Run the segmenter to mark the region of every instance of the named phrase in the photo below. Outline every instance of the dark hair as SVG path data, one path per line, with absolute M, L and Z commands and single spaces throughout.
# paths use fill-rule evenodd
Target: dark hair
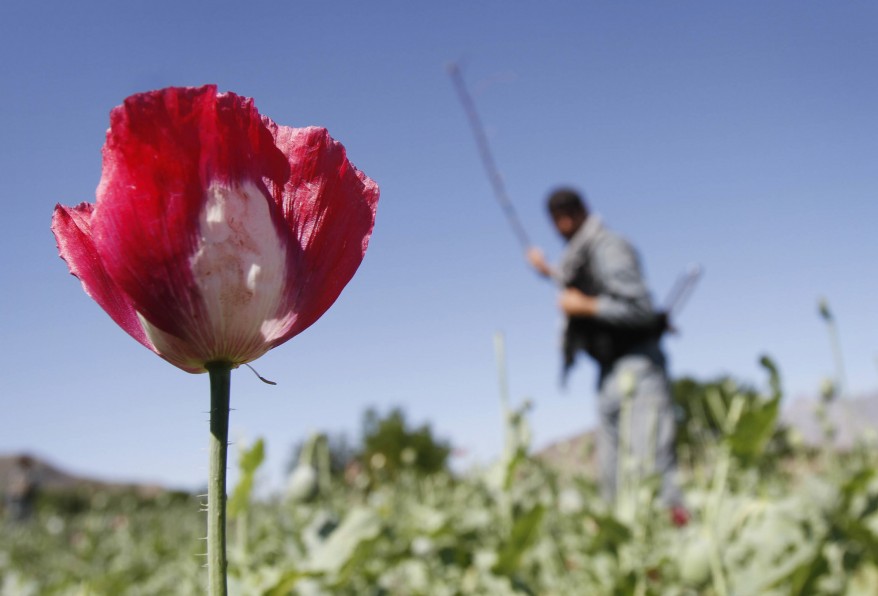
M 547 207 L 550 214 L 554 217 L 564 215 L 568 216 L 587 215 L 588 209 L 585 202 L 580 194 L 574 190 L 569 188 L 561 188 L 552 192 L 547 200 Z

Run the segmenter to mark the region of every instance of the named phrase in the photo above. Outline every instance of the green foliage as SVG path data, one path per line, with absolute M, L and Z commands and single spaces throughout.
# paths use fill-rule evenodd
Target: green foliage
M 91 500 L 96 493 L 93 490 L 79 487 L 68 488 L 51 491 L 38 491 L 36 498 L 36 508 L 40 511 L 51 512 L 66 516 L 79 514 L 85 512 L 90 508 Z
M 328 472 L 335 477 L 341 477 L 352 462 L 358 458 L 358 447 L 352 445 L 345 434 L 319 434 L 323 443 L 319 449 L 325 449 L 328 460 Z M 293 450 L 287 471 L 291 472 L 302 463 L 303 458 L 309 447 L 309 442 L 315 437 L 311 437 L 297 444 Z M 314 460 L 310 462 L 311 466 L 315 464 Z
M 875 452 L 865 449 L 839 459 L 840 469 L 787 480 L 775 475 L 759 476 L 755 490 L 727 490 L 719 495 L 716 515 L 709 515 L 710 487 L 690 482 L 687 487 L 693 514 L 692 524 L 683 530 L 672 527 L 662 506 L 654 501 L 649 486 L 639 487 L 635 516 L 622 518 L 594 497 L 586 479 L 560 477 L 529 454 L 517 458 L 514 482 L 505 487 L 505 470 L 474 472 L 454 481 L 443 475 L 424 476 L 402 468 L 395 483 L 384 483 L 365 493 L 337 479 L 319 499 L 297 503 L 248 501 L 245 510 L 250 521 L 245 548 L 230 552 L 230 585 L 241 594 L 384 594 L 388 595 L 479 594 L 633 594 L 660 595 L 717 594 L 717 569 L 724 575 L 725 594 L 840 594 L 855 584 L 863 595 L 878 590 L 878 484 Z M 202 591 L 204 573 L 197 555 L 203 551 L 204 522 L 196 502 L 170 499 L 163 505 L 125 506 L 121 499 L 66 518 L 42 513 L 28 526 L 5 529 L 0 546 L 0 594 L 194 594 Z M 742 464 L 731 456 L 731 474 Z
M 153 499 L 143 499 L 130 494 L 125 499 L 96 492 L 107 497 L 96 497 L 88 509 L 72 515 L 62 515 L 44 510 L 28 523 L 3 527 L 0 542 L 0 594 L 30 595 L 45 594 L 196 594 L 202 592 L 205 581 L 198 555 L 204 552 L 204 543 L 197 539 L 205 534 L 205 522 L 196 498 L 179 495 L 163 495 Z
M 153 508 L 166 506 L 171 503 L 189 502 L 191 495 L 182 491 L 163 491 L 153 495 L 145 496 L 134 488 L 126 487 L 72 486 L 68 488 L 45 489 L 37 491 L 36 502 L 36 509 L 41 515 L 66 517 L 79 515 L 94 510 L 108 510 L 129 513 Z
M 531 453 L 526 405 L 504 412 L 507 442 L 502 457 L 490 467 L 453 478 L 448 474 L 425 474 L 410 463 L 396 466 L 394 481 L 361 485 L 327 473 L 326 436 L 314 435 L 301 452 L 296 467 L 313 467 L 326 476 L 313 498 L 257 500 L 251 497 L 265 447 L 259 443 L 241 453 L 237 506 L 235 544 L 229 555 L 231 593 L 254 595 L 464 595 L 590 594 L 662 596 L 757 594 L 762 596 L 878 593 L 878 450 L 868 444 L 824 460 L 802 450 L 773 450 L 781 388 L 776 370 L 766 361 L 769 377 L 766 395 L 734 385 L 708 384 L 699 392 L 714 425 L 709 433 L 704 419 L 692 419 L 703 453 L 681 472 L 692 519 L 685 529 L 672 526 L 665 506 L 655 499 L 656 483 L 653 477 L 627 487 L 616 505 L 598 499 L 593 479 L 553 469 Z M 4 526 L 0 539 L 0 594 L 202 594 L 204 517 L 193 498 L 169 494 L 150 501 L 122 495 L 94 495 L 71 506 L 40 509 L 30 523 Z M 373 412 L 373 435 L 398 438 L 372 443 L 372 453 L 388 454 L 418 445 L 400 413 L 385 424 Z
M 426 424 L 416 428 L 410 428 L 401 409 L 395 408 L 382 418 L 374 409 L 367 410 L 363 419 L 363 430 L 362 449 L 358 457 L 364 467 L 385 478 L 396 478 L 403 467 L 408 467 L 422 474 L 433 474 L 447 470 L 448 460 L 452 447 L 446 442 L 434 437 L 430 426 Z
M 541 523 L 545 513 L 545 505 L 538 503 L 532 508 L 517 516 L 513 524 L 508 541 L 502 546 L 498 555 L 498 560 L 491 570 L 495 573 L 513 577 L 520 565 L 521 560 L 526 551 L 538 540 Z
M 776 432 L 781 396 L 779 375 L 775 366 L 769 358 L 765 357 L 760 361 L 769 373 L 772 395 L 767 400 L 758 397 L 750 399 L 745 410 L 741 415 L 734 429 L 726 439 L 730 444 L 732 453 L 748 466 L 758 462 L 763 455 L 770 440 Z
M 227 512 L 230 518 L 236 518 L 249 504 L 257 470 L 264 460 L 265 455 L 264 442 L 260 437 L 249 450 L 244 448 L 240 450 L 239 463 L 239 468 L 241 476 L 239 482 L 228 501 Z
M 759 361 L 769 374 L 769 395 L 764 395 L 753 387 L 725 377 L 705 382 L 686 377 L 673 381 L 672 392 L 678 415 L 677 450 L 681 460 L 689 466 L 701 466 L 711 457 L 710 448 L 720 442 L 725 442 L 736 459 L 745 466 L 770 467 L 793 453 L 788 441 L 786 430 L 779 422 L 782 393 L 779 374 L 775 365 L 767 356 Z M 730 413 L 735 419 L 730 426 Z
M 679 425 L 677 436 L 677 447 L 694 447 L 702 442 L 714 440 L 724 432 L 723 427 L 725 416 L 735 395 L 741 395 L 748 403 L 759 399 L 759 393 L 753 388 L 727 377 L 722 377 L 708 381 L 702 381 L 689 377 L 683 377 L 672 382 L 673 399 L 678 412 Z

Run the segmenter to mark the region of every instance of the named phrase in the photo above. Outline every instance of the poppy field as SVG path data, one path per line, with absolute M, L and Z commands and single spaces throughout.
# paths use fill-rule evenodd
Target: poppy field
M 576 595 L 580 594 L 695 595 L 877 594 L 878 586 L 878 459 L 869 441 L 838 451 L 828 411 L 840 397 L 834 385 L 827 388 L 816 414 L 823 428 L 823 443 L 809 443 L 779 423 L 783 390 L 777 366 L 763 357 L 764 387 L 757 389 L 728 380 L 679 386 L 679 474 L 687 508 L 670 510 L 657 499 L 660 478 L 643 474 L 631 455 L 633 394 L 622 398 L 616 496 L 611 504 L 601 499 L 594 475 L 587 467 L 566 465 L 532 449 L 527 403 L 515 407 L 506 393 L 501 339 L 498 343 L 505 445 L 501 456 L 487 467 L 454 473 L 443 465 L 426 469 L 427 455 L 413 444 L 393 452 L 376 450 L 338 469 L 328 437 L 316 435 L 301 447 L 284 494 L 255 498 L 265 447 L 262 441 L 237 449 L 238 485 L 226 487 L 230 374 L 307 329 L 330 307 L 361 264 L 374 227 L 379 185 L 352 165 L 343 146 L 320 127 L 283 127 L 257 111 L 252 100 L 208 85 L 197 88 L 169 88 L 134 95 L 112 110 L 95 204 L 56 205 L 51 224 L 60 255 L 86 292 L 131 338 L 176 367 L 190 373 L 207 372 L 210 382 L 210 438 L 207 495 L 164 494 L 150 498 L 96 489 L 38 507 L 35 517 L 5 520 L 0 548 L 0 595 L 232 594 L 255 595 Z M 592 441 L 558 446 L 564 461 L 583 462 L 592 459 Z M 820 312 L 834 332 L 828 306 Z
M 626 478 L 623 460 L 621 492 L 612 506 L 601 501 L 592 474 L 568 470 L 531 451 L 526 405 L 505 409 L 506 443 L 502 456 L 489 467 L 458 474 L 421 472 L 413 463 L 416 453 L 405 453 L 392 479 L 382 460 L 352 476 L 332 472 L 326 438 L 317 434 L 303 447 L 285 493 L 258 500 L 252 495 L 265 449 L 261 441 L 239 451 L 240 482 L 229 491 L 229 592 L 233 594 L 384 594 L 388 595 L 525 594 L 718 594 L 874 594 L 878 589 L 878 460 L 874 446 L 863 443 L 841 453 L 829 447 L 834 430 L 824 414 L 836 397 L 828 390 L 816 414 L 824 423 L 825 445 L 805 445 L 794 431 L 777 424 L 782 385 L 773 364 L 765 358 L 766 387 L 757 391 L 728 381 L 704 387 L 696 413 L 687 417 L 687 445 L 681 445 L 681 478 L 691 516 L 687 524 L 678 527 L 655 498 L 658 480 Z M 197 594 L 205 591 L 204 546 L 205 520 L 199 497 L 167 494 L 147 501 L 95 492 L 80 511 L 62 515 L 45 507 L 28 523 L 5 526 L 0 547 L 0 594 Z M 565 453 L 571 459 L 588 459 L 589 453 Z

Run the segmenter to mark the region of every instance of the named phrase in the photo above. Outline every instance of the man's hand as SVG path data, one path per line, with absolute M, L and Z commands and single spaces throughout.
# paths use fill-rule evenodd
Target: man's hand
M 526 253 L 526 259 L 531 266 L 536 272 L 545 277 L 551 277 L 552 273 L 552 269 L 546 260 L 543 251 L 537 247 L 529 247 Z
M 597 312 L 597 301 L 596 297 L 588 295 L 575 288 L 567 288 L 561 291 L 558 301 L 559 308 L 568 316 L 585 317 L 593 317 Z

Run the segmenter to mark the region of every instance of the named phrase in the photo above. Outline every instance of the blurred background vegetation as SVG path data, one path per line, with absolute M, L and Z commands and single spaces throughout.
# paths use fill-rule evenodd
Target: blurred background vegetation
M 690 520 L 681 528 L 656 499 L 658 478 L 628 479 L 615 503 L 601 501 L 593 471 L 594 447 L 589 432 L 534 452 L 528 425 L 529 403 L 506 404 L 503 421 L 507 443 L 500 459 L 483 467 L 455 472 L 450 464 L 454 447 L 425 424 L 412 425 L 401 408 L 365 411 L 359 439 L 317 433 L 292 448 L 287 486 L 283 494 L 256 496 L 266 445 L 260 440 L 239 449 L 239 484 L 231 488 L 229 505 L 231 589 L 238 594 L 680 594 L 878 594 L 878 448 L 868 434 L 839 449 L 832 410 L 840 405 L 835 385 L 827 385 L 812 414 L 823 435 L 808 442 L 797 429 L 780 423 L 782 392 L 779 371 L 767 357 L 762 359 L 767 381 L 754 385 L 726 377 L 710 380 L 676 379 L 674 392 L 680 424 L 677 447 Z M 103 484 L 66 475 L 42 462 L 36 507 L 27 520 L 4 519 L 0 545 L 0 594 L 194 594 L 203 590 L 203 497 L 151 487 Z

